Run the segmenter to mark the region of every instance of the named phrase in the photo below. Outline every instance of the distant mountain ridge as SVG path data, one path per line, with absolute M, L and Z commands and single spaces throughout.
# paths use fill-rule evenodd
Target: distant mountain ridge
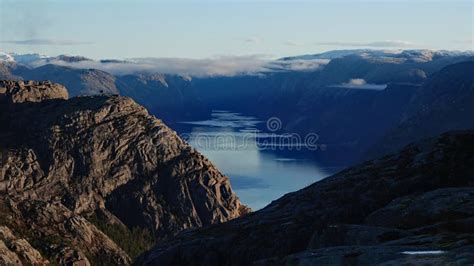
M 20 76 L 24 79 L 29 80 L 50 80 L 62 84 L 67 87 L 69 94 L 72 96 L 85 95 L 110 94 L 119 94 L 119 92 L 115 85 L 116 77 L 104 71 L 93 69 L 79 69 L 68 67 L 51 64 L 48 64 L 35 68 L 18 67 L 12 71 L 15 75 Z
M 0 62 L 22 64 L 26 66 L 33 67 L 43 65 L 51 62 L 58 61 L 70 62 L 89 61 L 93 60 L 82 56 L 61 55 L 55 56 L 48 56 L 43 54 L 33 53 L 28 54 L 8 53 L 0 51 Z
M 348 56 L 361 56 L 374 59 L 379 58 L 389 60 L 390 58 L 395 59 L 409 60 L 415 62 L 425 62 L 430 61 L 437 57 L 467 56 L 474 56 L 474 51 L 460 51 L 438 50 L 419 49 L 417 50 L 385 50 L 363 49 L 352 49 L 348 50 L 337 50 L 314 54 L 303 55 L 288 57 L 284 57 L 280 59 L 285 61 L 292 60 L 303 60 L 326 59 L 333 59 L 342 58 Z
M 355 49 L 351 50 L 336 50 L 315 54 L 304 55 L 285 57 L 278 59 L 265 59 L 260 68 L 256 68 L 247 61 L 241 62 L 248 65 L 248 70 L 241 68 L 240 72 L 232 73 L 230 76 L 255 74 L 278 71 L 310 71 L 317 70 L 320 65 L 324 65 L 331 60 L 352 56 L 356 56 L 387 63 L 398 63 L 415 62 L 420 63 L 432 61 L 444 57 L 465 57 L 474 56 L 474 51 L 458 51 L 421 49 L 415 50 L 388 50 L 366 49 Z M 0 63 L 14 63 L 32 68 L 42 66 L 48 64 L 55 64 L 77 68 L 95 68 L 115 74 L 109 64 L 123 65 L 123 68 L 128 68 L 129 72 L 120 74 L 130 74 L 142 73 L 153 74 L 161 72 L 153 69 L 153 60 L 159 60 L 160 58 L 109 59 L 95 60 L 79 55 L 67 55 L 49 56 L 35 53 L 29 54 L 6 53 L 0 51 Z M 95 67 L 86 67 L 86 64 L 76 64 L 82 62 L 90 62 Z M 181 60 L 177 59 L 176 64 L 182 64 L 186 62 L 185 58 Z M 163 72 L 169 74 L 183 74 L 181 73 Z M 168 62 L 171 58 L 162 58 Z M 205 59 L 211 62 L 216 59 Z M 143 62 L 147 67 L 140 66 Z M 215 75 L 210 72 L 209 75 Z M 104 68 L 100 68 L 103 64 Z

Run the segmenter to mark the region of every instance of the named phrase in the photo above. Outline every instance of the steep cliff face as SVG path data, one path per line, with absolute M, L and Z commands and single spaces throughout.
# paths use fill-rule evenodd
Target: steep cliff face
M 137 261 L 137 265 L 249 265 L 253 263 L 257 265 L 381 265 L 416 265 L 426 263 L 432 265 L 468 265 L 474 263 L 474 167 L 474 131 L 460 131 L 446 134 L 408 146 L 400 152 L 350 168 L 298 191 L 290 193 L 275 201 L 265 208 L 252 214 L 221 224 L 182 233 L 168 242 L 160 243 Z M 435 255 L 409 255 L 414 251 L 435 251 Z
M 47 82 L 20 82 L 0 82 L 1 122 L 0 142 L 1 152 L 0 177 L 0 196 L 4 210 L 0 222 L 14 233 L 22 236 L 47 259 L 63 262 L 76 261 L 93 262 L 98 259 L 112 263 L 128 264 L 139 251 L 129 240 L 123 241 L 124 234 L 134 238 L 139 234 L 144 235 L 136 244 L 145 248 L 151 243 L 143 243 L 143 239 L 164 239 L 185 229 L 222 222 L 235 218 L 248 211 L 239 201 L 231 188 L 227 177 L 223 176 L 209 161 L 179 138 L 177 134 L 129 98 L 114 96 L 77 97 L 67 100 L 67 93 L 64 87 Z

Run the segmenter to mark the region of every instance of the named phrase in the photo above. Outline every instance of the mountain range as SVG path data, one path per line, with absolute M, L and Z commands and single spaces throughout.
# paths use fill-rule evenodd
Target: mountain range
M 412 140 L 432 136 L 450 129 L 468 129 L 473 127 L 469 118 L 472 90 L 458 86 L 471 86 L 473 52 L 414 50 L 402 50 L 390 51 L 361 49 L 333 51 L 319 54 L 288 57 L 266 62 L 263 68 L 256 72 L 237 73 L 225 76 L 194 76 L 175 74 L 152 73 L 153 67 L 143 70 L 136 60 L 108 60 L 96 61 L 79 56 L 66 56 L 48 57 L 41 55 L 26 55 L 4 54 L 4 62 L 0 66 L 0 77 L 6 79 L 49 80 L 65 85 L 70 95 L 118 94 L 132 98 L 168 123 L 190 119 L 207 118 L 213 109 L 227 109 L 256 116 L 261 118 L 278 117 L 284 125 L 283 132 L 305 134 L 310 132 L 318 134 L 321 141 L 328 145 L 327 153 L 314 155 L 328 164 L 347 166 L 359 161 L 396 150 Z M 403 127 L 408 120 L 416 121 L 422 109 L 449 108 L 446 97 L 459 106 L 450 109 L 452 113 L 442 121 L 432 122 L 423 131 L 405 131 L 406 137 L 397 137 L 397 128 Z M 131 74 L 115 74 L 99 69 L 83 68 L 90 62 L 94 62 L 93 66 L 127 66 Z M 456 69 L 450 77 L 444 68 L 461 62 L 467 63 L 450 67 Z M 391 147 L 379 144 L 386 139 L 396 139 L 398 143 L 390 142 Z M 452 85 L 458 87 L 448 90 L 446 84 L 453 79 L 460 80 Z M 446 91 L 442 92 L 430 92 L 437 86 Z M 450 124 L 447 120 L 457 121 L 457 125 Z M 310 62 L 318 62 L 316 68 Z M 297 65 L 309 66 L 297 69 Z M 458 121 L 452 117 L 464 117 Z M 428 106 L 436 103 L 441 106 Z

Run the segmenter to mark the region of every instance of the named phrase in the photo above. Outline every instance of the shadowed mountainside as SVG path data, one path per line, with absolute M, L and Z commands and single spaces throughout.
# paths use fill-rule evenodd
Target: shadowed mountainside
M 211 226 L 181 233 L 173 239 L 158 245 L 138 259 L 136 265 L 247 265 L 251 264 L 262 265 L 376 265 L 383 263 L 393 265 L 426 263 L 437 265 L 466 265 L 474 262 L 474 167 L 474 131 L 458 131 L 444 134 L 436 138 L 422 141 L 408 146 L 397 153 L 352 167 L 298 191 L 286 195 L 259 211 L 223 224 Z M 437 255 L 404 255 L 405 251 L 433 251 L 442 251 Z
M 437 135 L 448 130 L 453 130 L 474 129 L 474 61 L 468 61 L 451 65 L 444 68 L 430 77 L 411 99 L 406 109 L 399 120 L 398 124 L 388 131 L 368 153 L 372 158 L 386 153 L 395 151 L 410 142 Z

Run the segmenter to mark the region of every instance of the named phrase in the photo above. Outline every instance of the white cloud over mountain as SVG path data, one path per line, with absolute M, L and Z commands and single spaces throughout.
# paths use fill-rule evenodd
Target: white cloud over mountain
M 290 46 L 303 46 L 306 44 L 299 42 L 291 41 L 287 41 L 283 43 L 283 45 Z
M 133 58 L 122 60 L 102 60 L 98 61 L 80 57 L 68 56 L 48 57 L 36 54 L 21 55 L 17 54 L 12 54 L 9 59 L 14 58 L 17 63 L 21 63 L 31 67 L 39 67 L 48 64 L 52 64 L 83 69 L 98 69 L 118 75 L 141 73 L 152 73 L 175 74 L 186 76 L 230 76 L 242 74 L 255 74 L 264 72 L 285 71 L 298 71 L 315 70 L 328 63 L 330 60 L 297 60 L 283 61 L 270 59 L 268 56 L 262 55 L 234 56 L 223 56 L 201 59 L 175 58 Z M 28 60 L 24 60 L 26 55 Z
M 263 39 L 258 37 L 251 37 L 244 39 L 244 42 L 249 43 L 258 44 L 263 43 Z
M 373 84 L 367 83 L 364 79 L 358 78 L 354 78 L 356 79 L 351 79 L 347 82 L 343 83 L 342 84 L 333 86 L 333 87 L 346 88 L 360 89 L 377 90 L 382 90 L 386 88 L 388 86 L 385 84 Z
M 21 45 L 57 45 L 61 46 L 74 45 L 78 45 L 91 44 L 91 42 L 87 42 L 71 40 L 48 39 L 25 39 L 23 40 L 16 40 L 2 41 L 3 43 L 7 43 Z

